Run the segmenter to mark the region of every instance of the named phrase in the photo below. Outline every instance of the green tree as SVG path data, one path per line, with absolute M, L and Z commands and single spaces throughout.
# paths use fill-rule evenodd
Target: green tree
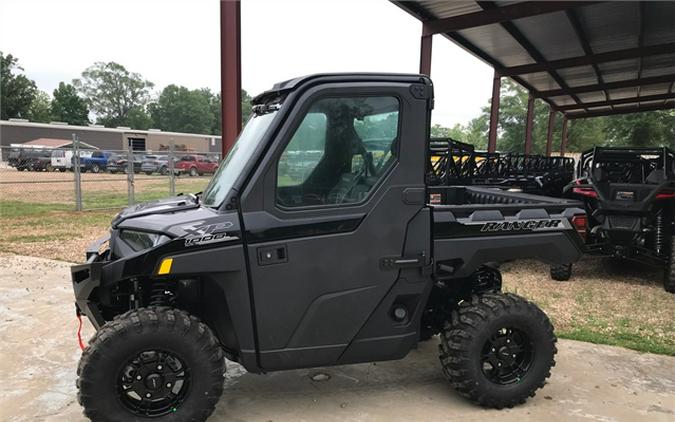
M 73 84 L 76 88 L 87 101 L 91 109 L 97 116 L 97 121 L 108 126 L 131 126 L 132 117 L 136 117 L 145 113 L 145 108 L 150 99 L 150 89 L 155 85 L 151 82 L 144 79 L 140 74 L 128 71 L 124 66 L 114 62 L 97 62 L 82 72 L 82 78 L 74 80 Z
M 430 131 L 432 138 L 443 138 L 448 137 L 459 141 L 466 142 L 467 135 L 466 130 L 461 124 L 457 123 L 451 128 L 445 127 L 439 124 L 433 124 Z
M 89 123 L 89 110 L 86 101 L 79 96 L 74 86 L 60 81 L 58 88 L 53 91 L 53 99 L 50 106 L 52 118 L 56 120 L 66 122 L 73 125 L 85 125 Z
M 45 123 L 49 123 L 52 119 L 50 107 L 51 100 L 48 94 L 43 91 L 38 90 L 30 105 L 28 110 L 27 117 L 30 121 L 34 122 Z
M 208 93 L 209 97 L 211 113 L 214 118 L 210 134 L 217 135 L 221 135 L 222 109 L 222 102 L 220 93 L 213 94 L 210 90 L 205 88 L 204 91 Z M 242 124 L 242 126 L 245 125 L 252 112 L 251 96 L 247 92 L 246 90 L 242 89 L 241 94 Z
M 126 121 L 126 126 L 130 127 L 134 129 L 145 130 L 153 126 L 153 120 L 149 113 L 142 106 L 138 106 L 132 108 L 129 112 Z
M 210 101 L 212 96 L 208 90 L 190 90 L 183 86 L 178 86 L 172 84 L 163 89 L 157 101 L 149 106 L 150 113 L 155 125 L 164 130 L 180 132 L 199 133 L 208 133 L 212 131 L 214 117 L 212 113 Z
M 246 90 L 242 89 L 241 92 L 241 97 L 242 119 L 242 126 L 246 123 L 250 116 L 252 112 L 252 97 L 248 94 Z
M 20 73 L 24 69 L 19 66 L 17 58 L 10 54 L 5 55 L 0 50 L 0 118 L 4 120 L 11 118 L 30 118 L 30 107 L 37 94 L 38 90 L 34 81 L 29 79 L 24 75 Z
M 612 145 L 617 145 L 624 144 L 637 147 L 658 146 L 667 146 L 675 148 L 675 111 L 671 110 L 654 111 L 628 114 L 608 117 L 606 128 Z

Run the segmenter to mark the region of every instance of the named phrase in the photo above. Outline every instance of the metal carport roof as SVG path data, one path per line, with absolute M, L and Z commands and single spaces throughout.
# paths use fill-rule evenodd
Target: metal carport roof
M 431 35 L 441 34 L 495 68 L 496 93 L 498 97 L 500 76 L 508 76 L 527 89 L 533 98 L 540 98 L 551 106 L 552 112 L 561 112 L 568 119 L 675 108 L 675 2 L 641 2 L 549 1 L 529 2 L 507 1 L 466 1 L 421 0 L 392 2 L 423 22 L 421 62 L 421 73 L 429 73 L 431 58 Z M 491 128 L 490 146 L 494 149 L 496 130 Z
M 612 114 L 645 110 L 675 108 L 675 2 L 592 2 L 568 1 L 564 2 L 460 1 L 424 0 L 416 2 L 393 1 L 424 23 L 423 35 L 442 34 L 492 66 L 503 76 L 509 76 L 531 92 L 571 118 Z

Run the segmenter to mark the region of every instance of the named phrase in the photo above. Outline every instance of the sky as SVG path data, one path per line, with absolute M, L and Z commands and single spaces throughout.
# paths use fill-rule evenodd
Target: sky
M 96 61 L 115 61 L 155 83 L 155 92 L 172 83 L 193 89 L 207 87 L 217 92 L 220 88 L 219 29 L 219 0 L 0 0 L 0 50 L 18 57 L 25 72 L 42 90 L 51 93 L 61 80 L 69 82 Z M 307 74 L 326 72 L 418 72 L 421 22 L 386 0 L 242 0 L 242 87 L 253 96 L 267 89 L 276 82 Z M 490 67 L 441 36 L 434 36 L 431 76 L 435 86 L 436 104 L 431 121 L 447 126 L 466 123 L 478 115 L 490 96 L 492 75 Z

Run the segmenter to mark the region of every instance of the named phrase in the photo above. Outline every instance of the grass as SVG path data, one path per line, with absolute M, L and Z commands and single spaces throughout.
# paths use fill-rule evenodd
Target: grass
M 659 271 L 635 265 L 601 260 L 584 260 L 575 266 L 573 278 L 568 282 L 556 282 L 549 279 L 546 265 L 528 261 L 510 263 L 503 266 L 504 290 L 519 294 L 537 303 L 550 316 L 559 337 L 601 344 L 615 345 L 641 351 L 675 356 L 675 297 L 663 290 Z M 120 209 L 74 212 L 72 204 L 50 204 L 0 200 L 0 252 L 34 256 L 80 263 L 87 245 L 107 232 L 111 219 Z M 105 192 L 95 192 L 85 198 L 90 206 L 103 207 L 126 204 L 126 197 Z M 148 200 L 164 197 L 168 194 L 159 188 L 143 189 L 137 197 Z M 194 184 L 192 191 L 201 190 L 196 181 L 187 181 Z M 185 183 L 180 189 L 190 191 L 190 186 Z
M 503 265 L 504 290 L 521 295 L 538 304 L 550 316 L 559 337 L 601 344 L 615 345 L 640 351 L 671 355 L 675 355 L 675 298 L 662 287 L 662 272 L 657 269 L 615 260 L 585 259 L 575 265 L 572 280 L 568 282 L 557 282 L 549 279 L 547 266 L 529 260 Z

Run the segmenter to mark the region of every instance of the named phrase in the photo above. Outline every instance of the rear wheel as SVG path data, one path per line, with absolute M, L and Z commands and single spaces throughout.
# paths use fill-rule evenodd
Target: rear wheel
M 671 236 L 671 241 L 669 258 L 665 269 L 664 280 L 664 288 L 667 292 L 671 293 L 675 293 L 675 236 Z
M 92 173 L 99 173 L 101 170 L 100 166 L 97 164 L 93 164 L 90 169 Z
M 106 324 L 99 330 L 83 353 L 78 369 L 78 398 L 86 416 L 94 421 L 123 421 L 161 417 L 163 421 L 203 421 L 212 413 L 223 389 L 224 358 L 216 338 L 208 327 L 196 318 L 180 310 L 164 307 L 150 307 L 128 312 Z
M 160 168 L 160 174 L 164 176 L 168 175 L 169 171 L 167 167 L 165 166 L 164 166 Z
M 154 173 L 151 171 L 145 171 L 145 174 L 147 175 L 151 175 Z
M 562 264 L 564 265 L 550 266 L 550 275 L 553 280 L 562 281 L 567 281 L 571 278 L 572 270 L 572 264 Z
M 461 395 L 482 406 L 501 409 L 523 403 L 545 384 L 545 380 L 550 376 L 550 368 L 555 365 L 556 340 L 550 320 L 537 306 L 518 296 L 511 294 L 486 293 L 461 303 L 453 313 L 441 333 L 440 358 L 446 378 Z

